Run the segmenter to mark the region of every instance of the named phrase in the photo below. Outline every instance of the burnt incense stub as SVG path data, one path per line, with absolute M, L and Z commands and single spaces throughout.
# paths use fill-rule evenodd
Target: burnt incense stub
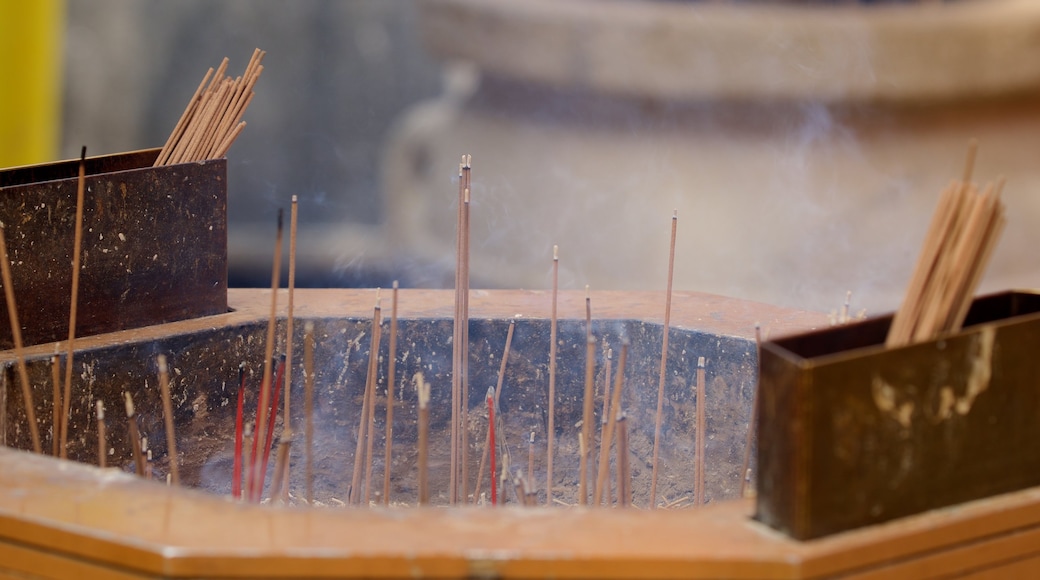
M 1035 387 L 1040 365 L 1036 352 L 1040 334 L 1040 293 L 1007 292 L 975 300 L 962 331 L 939 339 L 891 349 L 883 347 L 892 316 L 766 342 L 761 347 L 757 519 L 796 538 L 808 539 L 1040 484 L 1040 394 Z
M 221 313 L 227 310 L 226 159 L 152 168 L 158 149 L 87 158 L 79 293 L 76 335 L 85 336 Z M 79 160 L 0 171 L 0 220 L 4 225 L 23 340 L 26 345 L 67 339 L 68 333 Z M 0 348 L 12 348 L 13 342 L 6 307 L 0 307 Z

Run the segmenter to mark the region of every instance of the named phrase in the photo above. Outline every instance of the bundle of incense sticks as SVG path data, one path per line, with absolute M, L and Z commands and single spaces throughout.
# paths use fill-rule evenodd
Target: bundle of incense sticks
M 933 339 L 943 334 L 960 331 L 978 283 L 1006 222 L 1004 205 L 1000 198 L 1002 183 L 988 185 L 981 193 L 970 181 L 970 173 L 966 173 L 966 180 L 952 182 L 942 194 L 904 300 L 891 325 L 886 344 L 890 348 Z
M 266 53 L 256 48 L 243 75 L 234 79 L 224 75 L 229 61 L 225 57 L 214 74 L 212 67 L 207 72 L 156 160 L 153 166 L 161 166 L 223 157 L 246 124 L 240 120 L 253 97 L 253 88 L 263 69 L 261 62 Z

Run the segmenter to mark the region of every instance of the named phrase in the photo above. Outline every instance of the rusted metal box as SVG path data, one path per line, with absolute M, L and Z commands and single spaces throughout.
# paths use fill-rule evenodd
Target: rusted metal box
M 86 187 L 76 336 L 90 335 L 225 312 L 227 307 L 226 159 L 152 168 L 158 149 L 86 158 Z M 0 220 L 5 225 L 15 293 L 24 342 L 28 345 L 67 339 L 71 292 L 71 276 L 79 160 L 0 170 Z M 0 348 L 12 348 L 13 342 L 6 307 L 0 307 Z
M 1012 291 L 975 299 L 962 332 L 933 341 L 888 350 L 883 346 L 892 315 L 762 343 L 760 359 L 760 413 L 758 423 L 757 519 L 795 538 L 808 539 L 958 503 L 1040 484 L 1040 294 Z

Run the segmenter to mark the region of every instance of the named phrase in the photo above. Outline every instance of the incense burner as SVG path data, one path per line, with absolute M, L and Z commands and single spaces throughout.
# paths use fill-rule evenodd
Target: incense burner
M 132 470 L 133 460 L 122 403 L 124 391 L 133 395 L 140 427 L 154 458 L 153 473 L 160 481 L 167 472 L 166 444 L 157 386 L 156 355 L 164 354 L 170 362 L 175 423 L 178 427 L 182 482 L 223 496 L 231 492 L 235 413 L 241 367 L 245 373 L 245 408 L 254 410 L 263 368 L 266 325 L 257 302 L 232 301 L 235 312 L 120 335 L 81 337 L 75 360 L 68 455 L 71 459 L 97 464 L 96 401 L 106 407 L 108 465 Z M 757 362 L 751 330 L 758 319 L 776 332 L 823 320 L 819 316 L 697 294 L 678 293 L 675 323 L 670 334 L 659 495 L 664 500 L 688 505 L 694 494 L 695 369 L 699 357 L 706 359 L 706 501 L 715 502 L 738 496 Z M 346 497 L 361 410 L 372 335 L 371 314 L 359 305 L 365 296 L 374 304 L 375 292 L 303 292 L 296 316 L 291 396 L 292 430 L 298 434 L 292 458 L 290 494 L 303 496 L 303 328 L 309 320 L 314 326 L 316 500 L 334 505 Z M 527 470 L 529 433 L 536 437 L 535 476 L 544 503 L 549 325 L 546 315 L 548 294 L 535 292 L 474 291 L 470 333 L 470 452 L 474 475 L 486 424 L 483 393 L 496 382 L 510 320 L 516 325 L 505 370 L 499 411 L 513 467 Z M 412 378 L 420 372 L 431 385 L 431 482 L 433 503 L 445 504 L 448 472 L 443 456 L 450 416 L 451 322 L 435 303 L 450 292 L 402 290 L 396 363 L 392 502 L 416 503 L 416 391 Z M 621 403 L 630 420 L 635 505 L 647 505 L 663 328 L 648 308 L 663 295 L 606 292 L 593 295 L 593 334 L 596 339 L 595 426 L 603 421 L 602 401 L 608 350 L 618 351 L 623 339 L 631 342 Z M 554 495 L 565 503 L 577 504 L 578 434 L 582 413 L 585 360 L 584 300 L 575 292 L 563 292 L 559 338 L 555 418 L 557 443 Z M 50 358 L 55 345 L 36 346 L 28 362 L 37 417 L 51 418 Z M 6 409 L 3 434 L 9 446 L 29 449 L 23 398 L 16 380 L 5 381 Z M 388 364 L 382 359 L 378 365 L 376 416 L 380 448 L 383 444 Z M 285 352 L 285 318 L 278 324 L 276 353 Z M 757 317 L 733 316 L 734 305 L 748 306 Z M 384 329 L 378 357 L 386 358 L 388 331 Z M 375 469 L 381 479 L 384 468 L 380 457 Z M 610 362 L 615 376 L 618 371 L 616 354 Z
M 976 569 L 1008 574 L 1040 564 L 1031 548 L 1040 532 L 1040 492 L 1026 490 L 809 542 L 789 540 L 752 521 L 749 502 L 710 496 L 708 505 L 698 509 L 668 509 L 430 508 L 350 509 L 267 506 L 231 501 L 215 485 L 208 493 L 140 480 L 115 467 L 105 470 L 4 448 L 0 458 L 0 573 L 46 577 L 90 576 L 100 578 L 169 577 L 322 578 L 428 576 L 569 577 L 769 577 L 812 578 L 873 572 L 916 576 L 962 570 L 966 553 Z M 122 382 L 136 393 L 143 426 L 156 453 L 155 471 L 161 473 L 163 447 L 152 361 L 160 351 L 171 353 L 181 455 L 206 454 L 215 479 L 226 479 L 226 432 L 193 433 L 192 423 L 205 424 L 204 412 L 227 416 L 223 401 L 231 385 L 209 386 L 215 402 L 182 400 L 192 375 L 205 376 L 226 364 L 232 384 L 241 356 L 255 356 L 256 330 L 266 319 L 271 294 L 262 290 L 230 290 L 231 313 L 83 338 L 84 362 L 99 361 L 77 368 L 79 391 L 110 397 L 100 384 Z M 707 295 L 676 293 L 672 316 L 675 331 L 694 337 L 684 347 L 707 352 L 709 376 L 726 377 L 753 362 L 752 331 L 755 321 L 776 336 L 827 324 L 822 316 Z M 296 315 L 321 327 L 347 330 L 341 338 L 329 339 L 340 369 L 354 330 L 363 330 L 374 299 L 374 291 L 297 291 Z M 506 321 L 518 313 L 544 327 L 550 296 L 545 292 L 474 291 L 470 307 L 476 330 L 488 320 L 487 332 L 474 332 L 474 349 L 495 352 Z M 605 335 L 647 327 L 646 348 L 651 352 L 661 293 L 593 293 L 595 320 Z M 401 291 L 401 319 L 449 324 L 451 291 Z M 342 437 L 325 456 L 334 461 L 335 482 L 345 481 L 350 467 L 338 460 L 349 455 L 353 413 L 331 428 Z M 6 394 L 7 443 L 25 445 L 24 428 L 19 430 L 18 390 L 9 377 L 1 393 Z M 708 423 L 724 420 L 740 427 L 747 419 L 747 385 L 737 381 L 724 387 L 739 392 L 733 416 L 722 420 L 709 404 Z M 583 302 L 578 292 L 564 292 L 560 301 L 561 328 L 584 317 Z M 79 423 L 77 429 L 87 429 L 75 453 L 90 461 L 90 426 Z M 107 356 L 124 359 L 127 375 L 109 365 L 105 378 L 99 362 Z M 638 410 L 645 395 L 633 372 L 630 405 Z M 678 410 L 682 390 L 671 378 L 668 408 Z M 54 351 L 50 343 L 28 349 L 30 358 L 42 358 Z M 402 505 L 414 501 L 408 488 L 394 488 L 394 499 Z M 401 413 L 406 424 L 412 389 L 406 387 Z M 560 441 L 574 437 L 572 426 L 561 420 Z M 683 431 L 675 426 L 665 436 L 672 446 Z M 407 428 L 403 428 L 398 454 L 406 456 Z M 125 464 L 126 448 L 114 441 L 115 455 Z M 724 388 L 715 380 L 709 382 L 709 399 Z M 726 458 L 713 455 L 709 444 L 709 462 L 725 463 Z M 199 345 L 225 342 L 221 350 Z M 712 370 L 729 359 L 729 370 Z M 294 398 L 294 418 L 301 407 Z M 570 358 L 561 347 L 561 362 Z

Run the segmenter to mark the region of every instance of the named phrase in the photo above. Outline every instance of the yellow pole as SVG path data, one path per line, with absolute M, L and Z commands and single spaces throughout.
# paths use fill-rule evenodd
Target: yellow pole
M 62 57 L 65 8 L 64 0 L 0 0 L 0 167 L 38 163 L 53 160 L 58 154 L 60 132 Z

